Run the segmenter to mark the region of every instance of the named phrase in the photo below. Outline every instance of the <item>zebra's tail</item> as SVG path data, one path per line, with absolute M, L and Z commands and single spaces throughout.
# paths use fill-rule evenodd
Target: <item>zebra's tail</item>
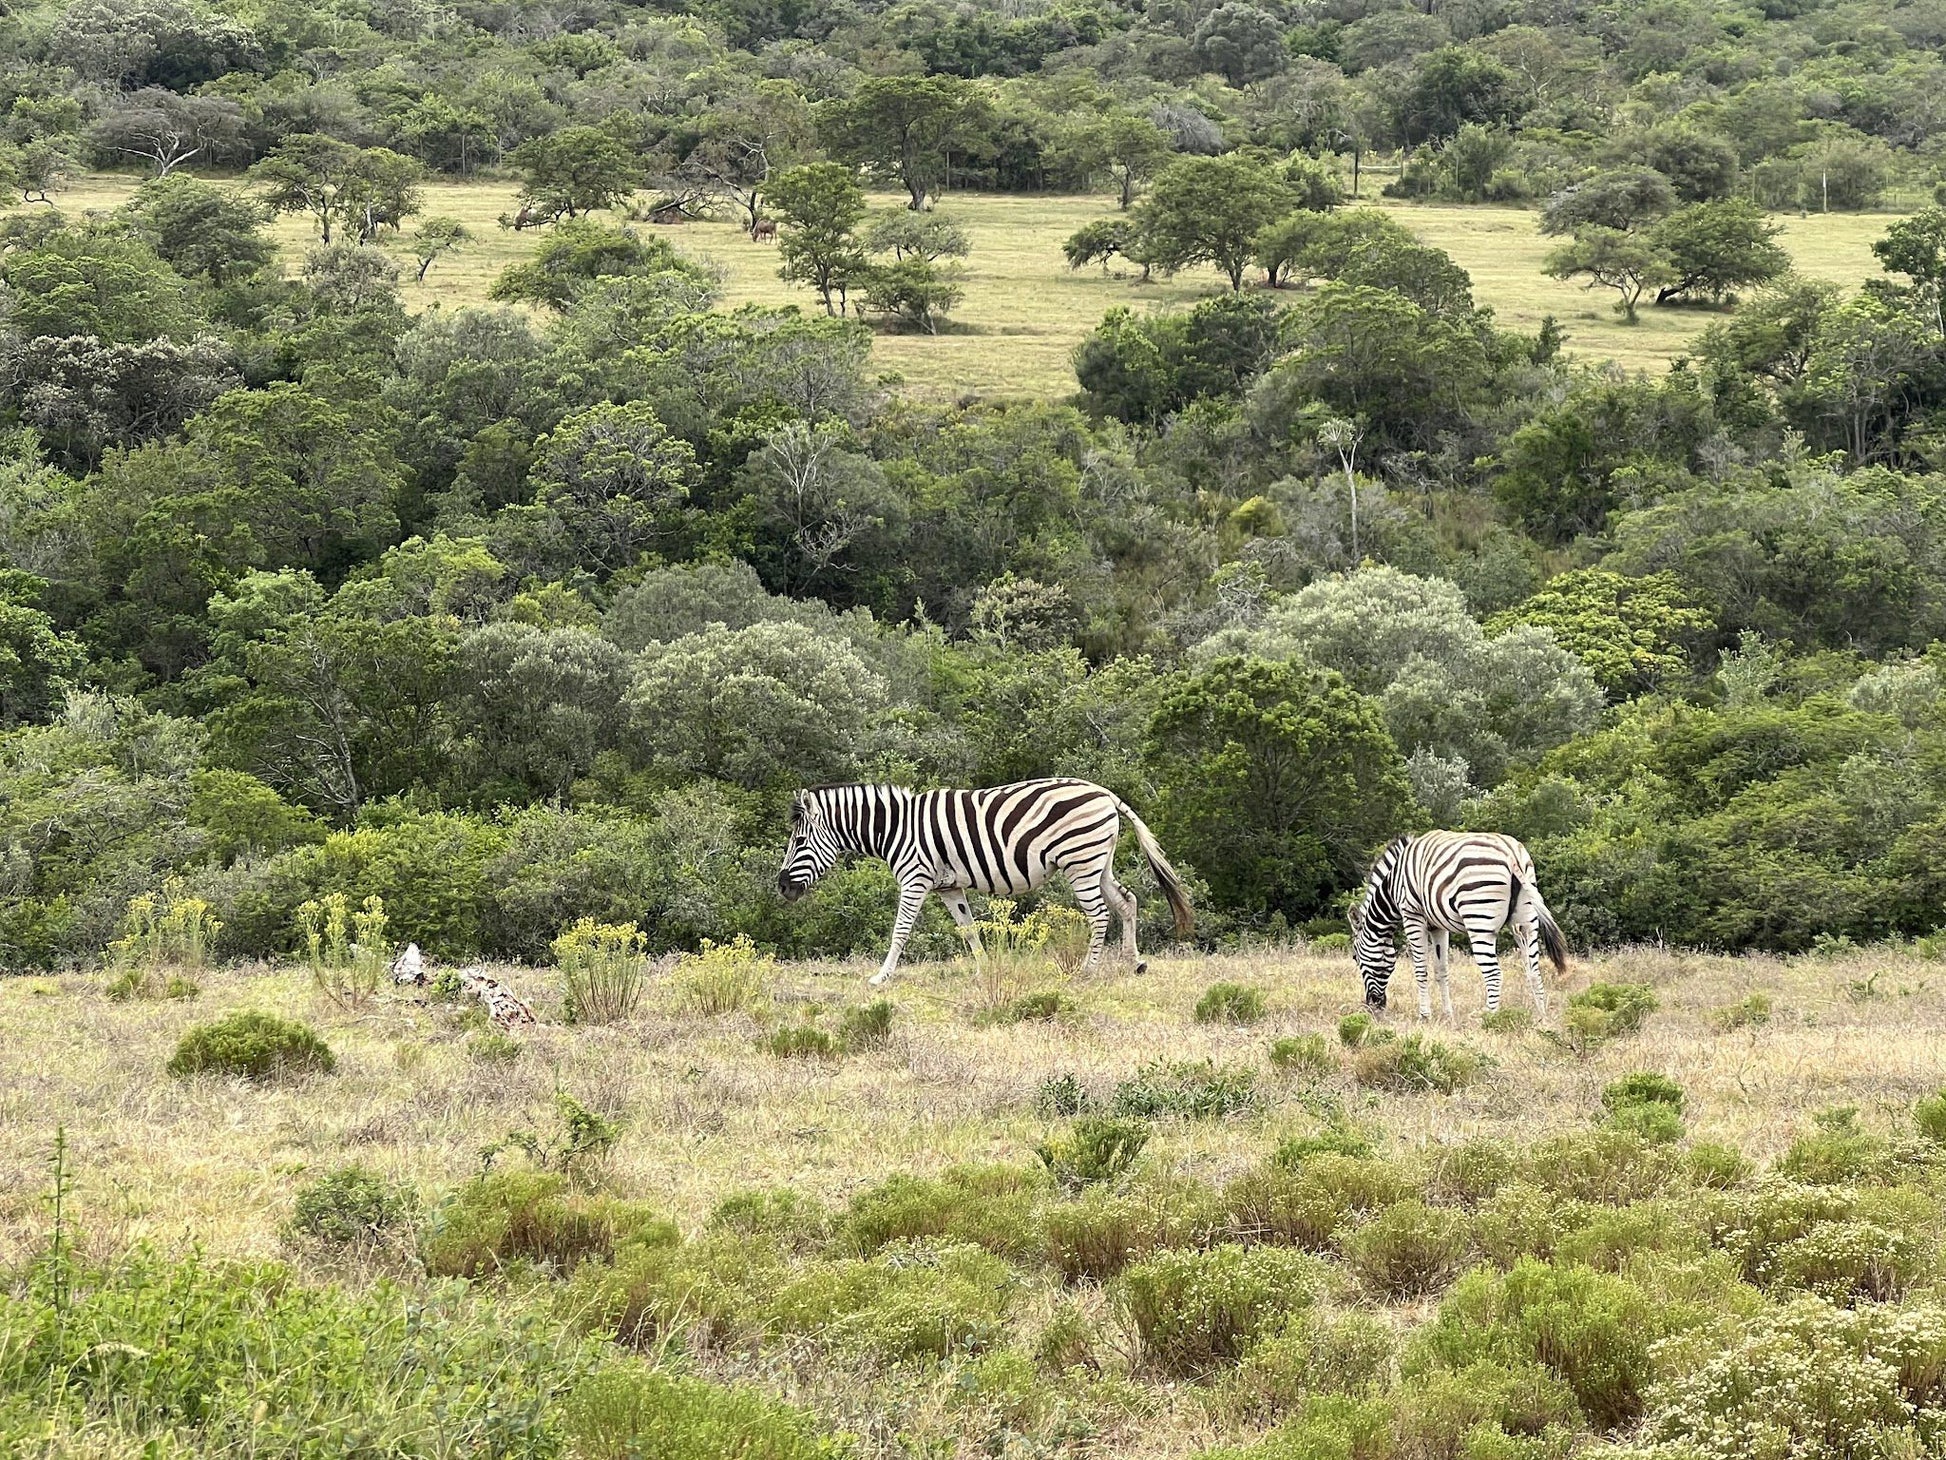
M 1563 933 L 1542 899 L 1538 887 L 1529 882 L 1538 935 L 1543 950 L 1559 974 L 1566 974 L 1567 947 Z M 1518 879 L 1516 879 L 1516 896 L 1518 892 Z
M 1171 907 L 1177 938 L 1188 938 L 1194 930 L 1194 914 L 1185 885 L 1145 823 L 1126 802 L 1118 798 L 1116 803 L 1119 814 L 1129 822 L 1135 833 L 1138 844 Z

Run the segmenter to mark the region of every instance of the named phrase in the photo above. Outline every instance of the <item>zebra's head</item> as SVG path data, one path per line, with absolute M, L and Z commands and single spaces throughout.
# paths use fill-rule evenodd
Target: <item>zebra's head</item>
M 1381 853 L 1369 876 L 1364 896 L 1347 910 L 1352 933 L 1351 952 L 1364 984 L 1366 1004 L 1374 1010 L 1384 1010 L 1388 1001 L 1388 985 L 1396 964 L 1398 912 L 1392 894 L 1390 879 L 1405 839 L 1399 838 Z
M 814 791 L 798 791 L 793 800 L 790 818 L 790 834 L 778 878 L 779 893 L 787 902 L 801 898 L 838 861 L 843 849 L 830 823 L 821 800 Z

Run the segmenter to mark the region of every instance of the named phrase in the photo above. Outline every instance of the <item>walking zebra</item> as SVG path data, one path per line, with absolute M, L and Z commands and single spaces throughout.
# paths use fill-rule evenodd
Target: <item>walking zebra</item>
M 1093 783 L 1072 779 L 1040 779 L 981 789 L 919 792 L 891 785 L 836 785 L 799 791 L 792 805 L 790 838 L 778 879 L 781 896 L 794 902 L 848 852 L 883 858 L 899 882 L 899 901 L 889 951 L 872 984 L 881 985 L 894 971 L 928 894 L 938 892 L 960 929 L 972 928 L 968 889 L 1007 896 L 1038 888 L 1056 868 L 1066 875 L 1092 931 L 1085 967 L 1098 961 L 1107 937 L 1111 907 L 1121 922 L 1123 952 L 1143 970 L 1136 943 L 1136 900 L 1112 875 L 1122 818 L 1126 818 L 1173 911 L 1178 937 L 1190 934 L 1194 918 L 1182 881 L 1141 819 L 1116 795 Z
M 1543 948 L 1558 972 L 1566 971 L 1566 944 L 1541 895 L 1531 855 L 1521 842 L 1509 836 L 1436 831 L 1394 840 L 1380 854 L 1368 878 L 1365 899 L 1351 909 L 1354 959 L 1363 978 L 1368 1006 L 1383 1009 L 1396 958 L 1395 926 L 1403 925 L 1417 985 L 1420 1018 L 1431 1016 L 1427 977 L 1428 942 L 1447 1017 L 1454 1015 L 1447 969 L 1450 934 L 1464 931 L 1485 984 L 1487 1012 L 1498 1010 L 1502 985 L 1496 938 L 1501 927 L 1511 925 L 1539 1013 L 1545 1019 L 1547 1002 L 1539 966 Z

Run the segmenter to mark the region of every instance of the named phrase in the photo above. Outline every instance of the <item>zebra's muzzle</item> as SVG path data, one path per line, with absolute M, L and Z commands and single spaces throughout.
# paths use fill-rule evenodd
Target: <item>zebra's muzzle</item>
M 778 880 L 779 895 L 787 902 L 794 902 L 803 896 L 810 886 L 808 882 L 795 879 L 785 873 L 780 873 Z

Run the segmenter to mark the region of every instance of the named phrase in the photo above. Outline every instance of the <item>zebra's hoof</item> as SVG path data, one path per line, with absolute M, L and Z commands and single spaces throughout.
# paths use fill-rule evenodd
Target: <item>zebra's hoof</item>
M 1138 975 L 1145 974 L 1148 969 L 1148 964 L 1147 960 L 1137 960 L 1133 967 L 1133 972 Z
M 881 972 L 870 977 L 868 981 L 868 986 L 872 988 L 880 988 L 887 982 L 888 975 Z

